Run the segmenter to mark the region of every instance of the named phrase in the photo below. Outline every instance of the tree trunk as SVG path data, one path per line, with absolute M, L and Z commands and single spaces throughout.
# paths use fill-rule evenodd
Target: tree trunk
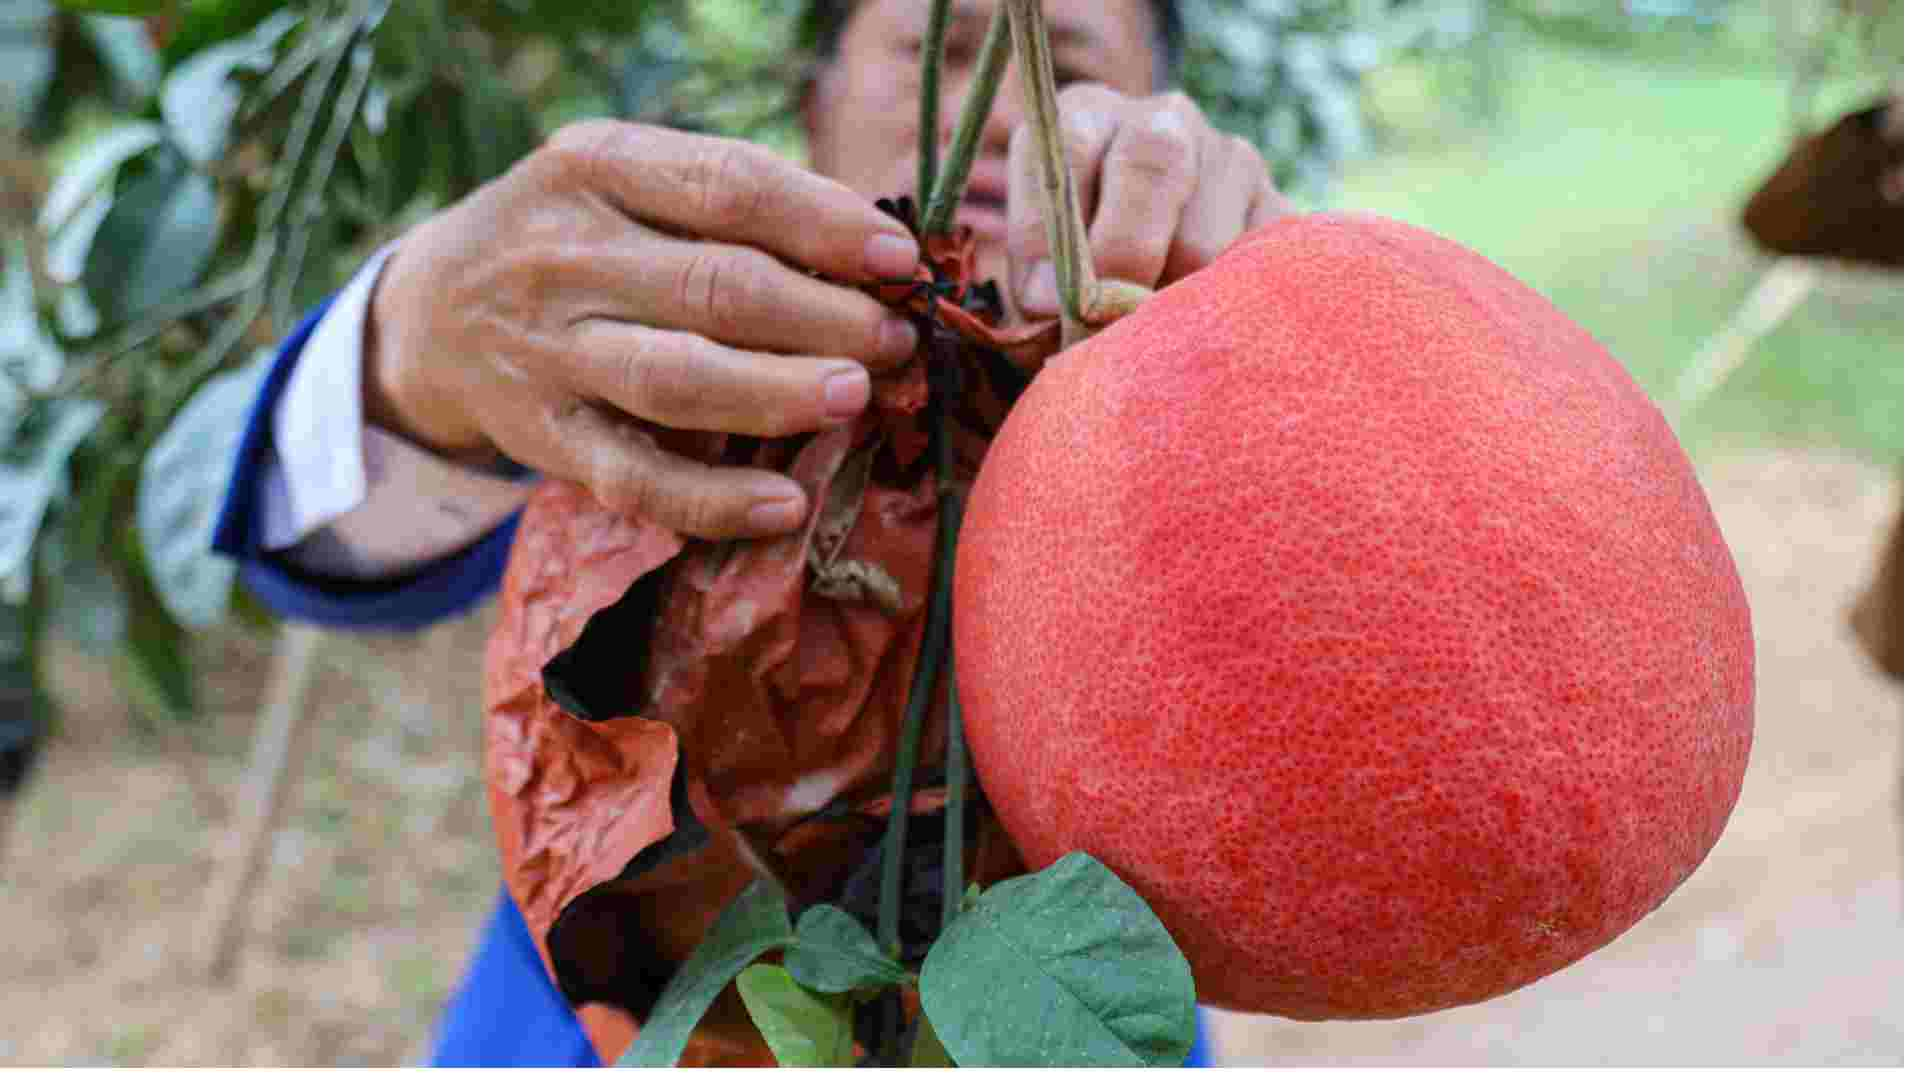
M 290 624 L 283 626 L 274 655 L 273 668 L 256 730 L 245 789 L 237 803 L 239 814 L 232 824 L 209 890 L 196 943 L 196 965 L 201 976 L 213 981 L 224 981 L 230 975 L 241 938 L 248 903 L 257 884 L 286 803 L 310 716 L 304 704 L 323 632 L 311 627 Z

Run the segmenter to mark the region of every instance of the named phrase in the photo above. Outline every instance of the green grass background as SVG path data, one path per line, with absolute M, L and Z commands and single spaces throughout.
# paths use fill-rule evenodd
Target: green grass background
M 1482 125 L 1463 104 L 1471 94 L 1461 60 L 1403 63 L 1374 76 L 1370 97 L 1387 134 L 1381 154 L 1347 168 L 1326 205 L 1380 212 L 1435 230 L 1486 254 L 1541 291 L 1607 344 L 1654 398 L 1665 403 L 1698 348 L 1730 316 L 1770 263 L 1738 230 L 1737 215 L 1748 193 L 1778 165 L 1789 143 L 1788 78 L 1761 8 L 1710 37 L 1676 29 L 1638 36 L 1630 46 L 1572 43 L 1512 33 L 1494 43 L 1504 74 L 1495 124 Z M 1690 410 L 1669 411 L 1679 434 L 1696 456 L 1760 445 L 1843 447 L 1892 466 L 1903 456 L 1903 306 L 1899 276 L 1834 268 L 1789 319 L 1761 341 L 1715 394 Z M 1870 96 L 1875 85 L 1855 76 L 1821 83 L 1814 117 L 1830 119 Z

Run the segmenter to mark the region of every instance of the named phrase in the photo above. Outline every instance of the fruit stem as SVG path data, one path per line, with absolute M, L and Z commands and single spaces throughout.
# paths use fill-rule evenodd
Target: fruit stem
M 938 135 L 940 111 L 941 74 L 945 50 L 945 40 L 950 24 L 951 0 L 933 0 L 929 13 L 927 30 L 922 44 L 921 105 L 917 186 L 918 205 L 926 207 L 931 197 L 939 162 Z
M 935 681 L 948 657 L 952 564 L 961 508 L 951 485 L 951 434 L 948 423 L 953 342 L 941 340 L 932 346 L 929 375 L 934 386 L 931 401 L 931 441 L 936 460 L 947 463 L 936 493 L 939 501 L 939 537 L 932 569 L 927 614 L 895 761 L 888 825 L 884 840 L 878 927 L 879 945 L 890 955 L 898 955 L 901 940 L 899 922 L 902 893 L 907 818 L 922 732 Z
M 924 202 L 923 235 L 950 232 L 953 218 L 975 159 L 986 121 L 1011 56 L 1011 39 L 1007 12 L 1003 7 L 996 10 L 969 83 L 968 95 L 937 181 Z M 929 121 L 923 116 L 921 136 L 924 143 L 937 120 Z
M 965 888 L 965 867 L 966 791 L 971 782 L 970 763 L 957 691 L 957 671 L 949 671 L 947 780 L 948 786 L 943 847 L 943 889 L 942 927 L 950 926 L 958 915 Z
M 1047 225 L 1048 241 L 1061 303 L 1062 348 L 1068 348 L 1091 335 L 1086 314 L 1098 306 L 1098 286 L 1085 225 L 1081 217 L 1060 127 L 1054 68 L 1040 0 L 1005 0 L 1025 94 L 1028 123 L 1033 127 L 1039 152 L 1034 159 L 1034 170 L 1048 202 Z

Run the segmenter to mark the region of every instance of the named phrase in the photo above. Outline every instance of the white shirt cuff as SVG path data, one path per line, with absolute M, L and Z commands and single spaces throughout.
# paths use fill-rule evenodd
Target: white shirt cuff
M 378 580 L 400 576 L 459 551 L 486 535 L 524 502 L 532 480 L 515 481 L 446 460 L 402 438 L 364 422 L 362 406 L 365 325 L 374 285 L 392 250 L 391 245 L 372 256 L 337 297 L 310 336 L 273 414 L 271 443 L 260 476 L 262 545 L 311 572 L 358 580 Z

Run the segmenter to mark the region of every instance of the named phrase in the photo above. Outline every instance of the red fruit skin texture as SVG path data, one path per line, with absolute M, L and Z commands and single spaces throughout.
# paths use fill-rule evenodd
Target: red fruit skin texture
M 1085 344 L 1052 359 L 998 433 L 970 496 L 956 565 L 955 658 L 966 729 L 985 792 L 1031 868 L 1084 849 L 1144 895 L 1190 959 L 1203 1003 L 1306 1020 L 1402 1017 L 1489 999 L 1544 977 L 1611 941 L 1660 904 L 1703 861 L 1733 811 L 1752 744 L 1754 653 L 1749 604 L 1691 463 L 1655 406 L 1599 343 L 1527 287 L 1475 252 L 1403 223 L 1352 215 L 1311 215 L 1271 223 Z

